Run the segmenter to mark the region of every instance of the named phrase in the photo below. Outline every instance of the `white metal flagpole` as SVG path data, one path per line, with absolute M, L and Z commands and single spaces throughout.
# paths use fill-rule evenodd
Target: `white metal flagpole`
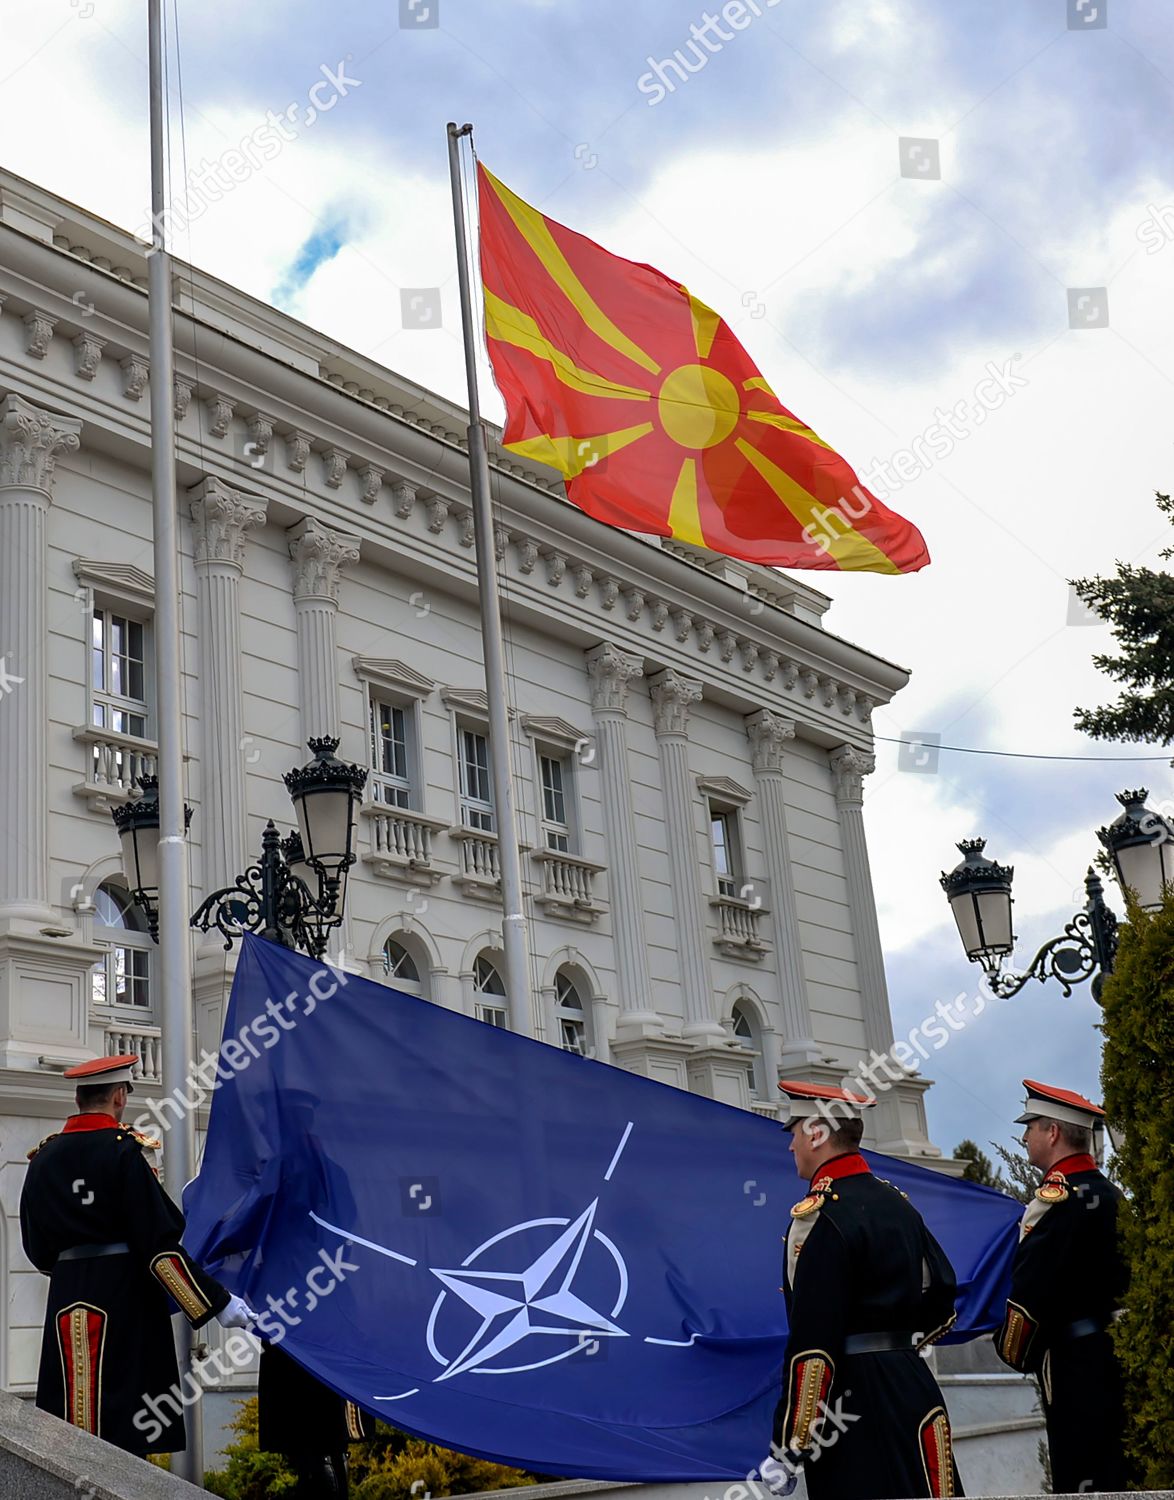
M 163 1031 L 162 1078 L 164 1094 L 182 1100 L 186 1095 L 193 1063 L 188 871 L 182 773 L 181 666 L 179 607 L 180 593 L 173 395 L 174 373 L 171 266 L 166 246 L 166 179 L 164 145 L 165 72 L 162 0 L 148 0 L 152 232 L 152 247 L 148 260 L 151 436 L 155 591 L 155 636 L 159 803 L 159 964 Z M 168 1133 L 164 1160 L 169 1188 L 174 1197 L 194 1175 L 194 1117 L 186 1111 Z M 173 1457 L 173 1471 L 201 1488 L 203 1483 L 201 1404 L 197 1401 L 185 1407 L 186 1451 Z M 176 1319 L 176 1347 L 182 1383 L 191 1370 L 192 1331 L 185 1317 Z
M 503 908 L 503 941 L 511 1029 L 527 1034 L 533 1029 L 528 935 L 523 907 L 521 868 L 514 803 L 496 553 L 489 488 L 487 445 L 480 413 L 476 359 L 476 336 L 470 283 L 468 234 L 464 206 L 460 153 L 460 138 L 473 135 L 471 124 L 447 126 L 469 413 L 467 434 L 484 657 Z

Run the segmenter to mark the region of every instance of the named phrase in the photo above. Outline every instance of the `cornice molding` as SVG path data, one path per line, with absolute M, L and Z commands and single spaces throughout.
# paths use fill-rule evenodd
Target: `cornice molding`
M 523 714 L 520 721 L 521 726 L 526 734 L 537 740 L 541 740 L 572 751 L 587 742 L 590 737 L 583 731 L 561 717 Z
M 754 793 L 726 775 L 711 776 L 699 775 L 696 779 L 697 785 L 702 794 L 715 800 L 733 804 L 740 807 L 748 805 Z
M 75 559 L 72 564 L 72 570 L 80 585 L 144 608 L 154 608 L 155 593 L 153 577 L 134 564 L 123 564 L 87 559 Z
M 434 692 L 437 686 L 435 682 L 398 659 L 379 658 L 357 655 L 352 658 L 352 668 L 360 680 L 419 699 L 426 698 Z

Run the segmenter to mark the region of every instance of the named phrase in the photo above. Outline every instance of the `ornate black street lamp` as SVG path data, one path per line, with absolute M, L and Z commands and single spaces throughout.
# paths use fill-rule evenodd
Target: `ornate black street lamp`
M 130 899 L 143 911 L 151 937 L 158 942 L 158 900 L 159 888 L 158 865 L 159 826 L 158 777 L 144 774 L 138 782 L 142 796 L 112 809 L 112 817 L 121 841 L 123 870 L 127 880 Z M 192 809 L 185 804 L 185 829 L 191 825 Z
M 1129 891 L 1138 905 L 1147 910 L 1155 910 L 1161 907 L 1166 888 L 1174 886 L 1174 832 L 1168 820 L 1145 806 L 1148 790 L 1141 788 L 1116 795 L 1123 811 L 1112 824 L 1098 831 L 1098 838 L 1110 856 L 1120 888 Z
M 207 933 L 214 927 L 224 938 L 226 950 L 243 931 L 252 931 L 288 947 L 299 948 L 318 959 L 324 957 L 332 931 L 342 924 L 347 873 L 356 859 L 354 851 L 355 814 L 368 773 L 363 767 L 339 761 L 334 754 L 339 741 L 331 736 L 308 741 L 315 760 L 283 777 L 294 803 L 301 829 L 283 840 L 272 819 L 263 831 L 261 858 L 236 879 L 233 885 L 211 893 L 191 918 L 191 925 Z M 157 934 L 158 901 L 157 860 L 159 825 L 156 779 L 142 778 L 143 798 L 111 810 L 123 845 L 123 861 L 132 900 L 144 910 L 152 936 Z
M 957 844 L 964 860 L 940 881 L 951 907 L 968 961 L 981 964 L 993 994 L 1004 999 L 1016 994 L 1030 979 L 1058 979 L 1067 997 L 1076 984 L 1092 978 L 1091 993 L 1099 1002 L 1104 976 L 1112 972 L 1118 943 L 1118 919 L 1104 901 L 1102 880 L 1090 866 L 1085 881 L 1087 904 L 1064 928 L 1063 934 L 1047 942 L 1024 971 L 1003 971 L 1003 959 L 1013 951 L 1015 941 L 1011 917 L 1013 868 L 995 863 L 983 855 L 985 841 L 976 839 Z M 1165 891 L 1174 886 L 1174 830 L 1166 820 L 1145 806 L 1146 789 L 1118 794 L 1124 812 L 1097 835 L 1112 859 L 1118 884 L 1146 909 L 1159 908 Z

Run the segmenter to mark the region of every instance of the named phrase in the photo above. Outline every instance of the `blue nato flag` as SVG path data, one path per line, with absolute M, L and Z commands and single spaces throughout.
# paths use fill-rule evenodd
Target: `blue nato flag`
M 246 936 L 232 991 L 201 1172 L 185 1194 L 188 1251 L 263 1314 L 261 1331 L 323 1381 L 377 1417 L 443 1446 L 541 1472 L 614 1480 L 711 1480 L 745 1475 L 767 1449 L 787 1334 L 780 1256 L 791 1204 L 804 1194 L 778 1123 L 479 1022 L 370 980 L 331 969 L 257 937 Z M 874 1168 L 910 1195 L 957 1271 L 959 1319 L 950 1340 L 967 1340 L 1000 1324 L 1021 1207 L 1008 1197 L 893 1158 L 871 1156 Z

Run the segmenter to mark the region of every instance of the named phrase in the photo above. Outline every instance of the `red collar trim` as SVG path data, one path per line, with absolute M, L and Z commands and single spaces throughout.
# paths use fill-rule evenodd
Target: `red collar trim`
M 88 1132 L 99 1130 L 121 1128 L 120 1122 L 107 1114 L 95 1112 L 72 1115 L 68 1118 L 63 1127 L 63 1133 Z
M 812 1183 L 827 1178 L 834 1180 L 856 1175 L 869 1174 L 871 1170 L 867 1162 L 859 1152 L 852 1152 L 831 1159 L 820 1166 L 813 1175 Z
M 1094 1158 L 1087 1154 L 1074 1154 L 1054 1164 L 1045 1175 L 1049 1176 L 1056 1173 L 1067 1176 L 1075 1173 L 1098 1170 Z

